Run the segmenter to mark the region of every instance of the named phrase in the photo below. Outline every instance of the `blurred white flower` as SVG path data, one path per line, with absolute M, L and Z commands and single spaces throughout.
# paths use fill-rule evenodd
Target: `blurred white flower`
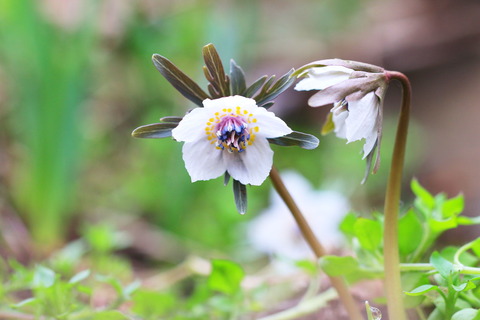
M 315 257 L 304 239 L 288 208 L 274 190 L 272 190 L 269 207 L 262 212 L 247 225 L 247 236 L 253 247 L 262 252 L 290 260 L 298 260 Z M 298 173 L 289 171 L 281 174 L 288 189 L 316 235 L 322 244 L 327 247 L 339 247 L 342 243 L 342 235 L 339 230 L 339 224 L 350 208 L 348 200 L 338 192 L 330 191 L 315 190 L 305 178 Z
M 296 85 L 295 89 L 300 91 L 309 90 L 319 90 L 319 92 L 313 95 L 308 102 L 310 106 L 317 107 L 333 103 L 331 119 L 334 126 L 334 131 L 338 137 L 347 139 L 347 143 L 365 139 L 365 144 L 363 148 L 363 159 L 367 158 L 380 143 L 382 130 L 383 100 L 388 84 L 388 79 L 383 68 L 356 62 L 334 59 L 314 62 L 301 68 L 303 72 L 298 77 L 305 77 Z
M 270 147 L 267 138 L 281 137 L 292 132 L 285 122 L 264 108 L 257 106 L 254 99 L 238 96 L 230 96 L 211 100 L 206 98 L 203 102 L 204 108 L 195 108 L 182 119 L 176 128 L 171 131 L 174 139 L 185 142 L 183 146 L 183 158 L 187 170 L 193 182 L 200 180 L 214 179 L 227 172 L 234 179 L 244 184 L 259 185 L 266 179 L 271 169 L 273 161 L 273 152 Z

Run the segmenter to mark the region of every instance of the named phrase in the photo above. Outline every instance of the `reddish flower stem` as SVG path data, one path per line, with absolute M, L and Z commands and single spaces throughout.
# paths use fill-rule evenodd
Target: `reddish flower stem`
M 294 200 L 284 184 L 276 168 L 272 167 L 270 174 L 270 178 L 274 187 L 289 209 L 301 231 L 304 238 L 318 259 L 326 255 L 326 251 L 314 234 L 311 228 L 296 204 Z M 362 320 L 363 318 L 349 290 L 344 278 L 340 277 L 329 277 L 331 283 L 337 292 L 340 299 L 347 311 L 350 320 Z
M 403 96 L 401 110 L 398 123 L 389 178 L 386 191 L 384 211 L 384 255 L 385 287 L 387 300 L 388 314 L 390 320 L 406 320 L 400 276 L 400 265 L 398 241 L 398 217 L 401 189 L 402 175 L 404 163 L 411 99 L 411 86 L 407 77 L 403 74 L 399 72 L 390 71 L 386 73 L 388 81 L 393 79 L 398 80 L 401 84 L 403 88 Z

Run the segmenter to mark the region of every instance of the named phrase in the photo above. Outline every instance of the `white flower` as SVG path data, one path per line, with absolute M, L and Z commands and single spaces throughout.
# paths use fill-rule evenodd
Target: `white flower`
M 255 100 L 240 96 L 230 96 L 212 100 L 207 98 L 203 102 L 204 108 L 195 108 L 183 118 L 176 128 L 171 131 L 174 139 L 185 142 L 183 146 L 183 158 L 187 170 L 193 182 L 200 180 L 214 179 L 227 172 L 234 179 L 243 184 L 260 185 L 267 177 L 271 169 L 273 161 L 273 152 L 270 147 L 267 138 L 274 138 L 283 136 L 292 132 L 285 122 L 264 108 L 257 106 Z
M 383 69 L 368 65 L 351 62 L 343 62 L 339 60 L 326 60 L 311 64 L 318 65 L 324 63 L 340 63 L 344 65 L 329 65 L 307 68 L 307 72 L 300 75 L 306 77 L 297 84 L 295 89 L 300 91 L 307 90 L 321 90 L 309 99 L 309 106 L 316 107 L 334 103 L 334 107 L 331 109 L 335 132 L 338 137 L 347 139 L 347 143 L 365 139 L 365 144 L 363 148 L 363 158 L 367 157 L 380 142 L 382 125 L 382 104 L 388 82 Z M 342 66 L 351 64 L 352 68 Z M 359 69 L 353 69 L 356 65 Z
M 289 210 L 276 192 L 272 191 L 271 205 L 248 224 L 247 233 L 248 239 L 256 249 L 262 252 L 293 260 L 305 259 L 314 256 L 303 237 Z M 338 192 L 315 190 L 305 178 L 296 172 L 284 172 L 282 176 L 292 195 L 315 234 L 326 247 L 339 247 L 342 243 L 342 235 L 338 228 L 341 221 L 350 208 L 348 200 Z

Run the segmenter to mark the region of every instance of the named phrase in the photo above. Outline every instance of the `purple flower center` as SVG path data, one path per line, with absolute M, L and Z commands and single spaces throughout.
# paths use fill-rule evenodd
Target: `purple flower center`
M 223 150 L 227 149 L 226 150 L 231 153 L 235 151 L 240 152 L 246 149 L 247 142 L 250 140 L 250 134 L 248 128 L 248 123 L 244 120 L 242 116 L 230 115 L 222 117 L 220 121 L 216 124 L 215 129 L 215 134 L 217 138 L 216 146 Z

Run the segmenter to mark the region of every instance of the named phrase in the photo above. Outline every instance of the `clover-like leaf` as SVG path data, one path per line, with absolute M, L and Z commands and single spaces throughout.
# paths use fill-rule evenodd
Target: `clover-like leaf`
M 202 101 L 209 98 L 208 94 L 201 89 L 198 84 L 185 74 L 176 67 L 171 61 L 164 57 L 158 54 L 153 54 L 152 60 L 154 64 L 157 69 L 165 78 L 175 88 L 185 97 L 197 105 L 203 107 Z
M 234 196 L 236 207 L 239 213 L 241 214 L 245 214 L 247 209 L 247 195 L 246 186 L 240 182 L 236 180 L 233 180 L 233 188 Z
M 230 82 L 229 77 L 225 73 L 222 62 L 213 44 L 209 44 L 204 46 L 202 50 L 204 59 L 206 66 L 204 66 L 204 73 L 206 78 L 210 83 L 208 87 L 209 91 L 213 98 L 216 98 L 230 96 Z
M 317 148 L 319 144 L 319 139 L 312 135 L 300 132 L 294 131 L 287 135 L 281 137 L 273 138 L 269 138 L 268 140 L 270 143 L 282 146 L 298 146 L 305 149 L 310 150 Z

